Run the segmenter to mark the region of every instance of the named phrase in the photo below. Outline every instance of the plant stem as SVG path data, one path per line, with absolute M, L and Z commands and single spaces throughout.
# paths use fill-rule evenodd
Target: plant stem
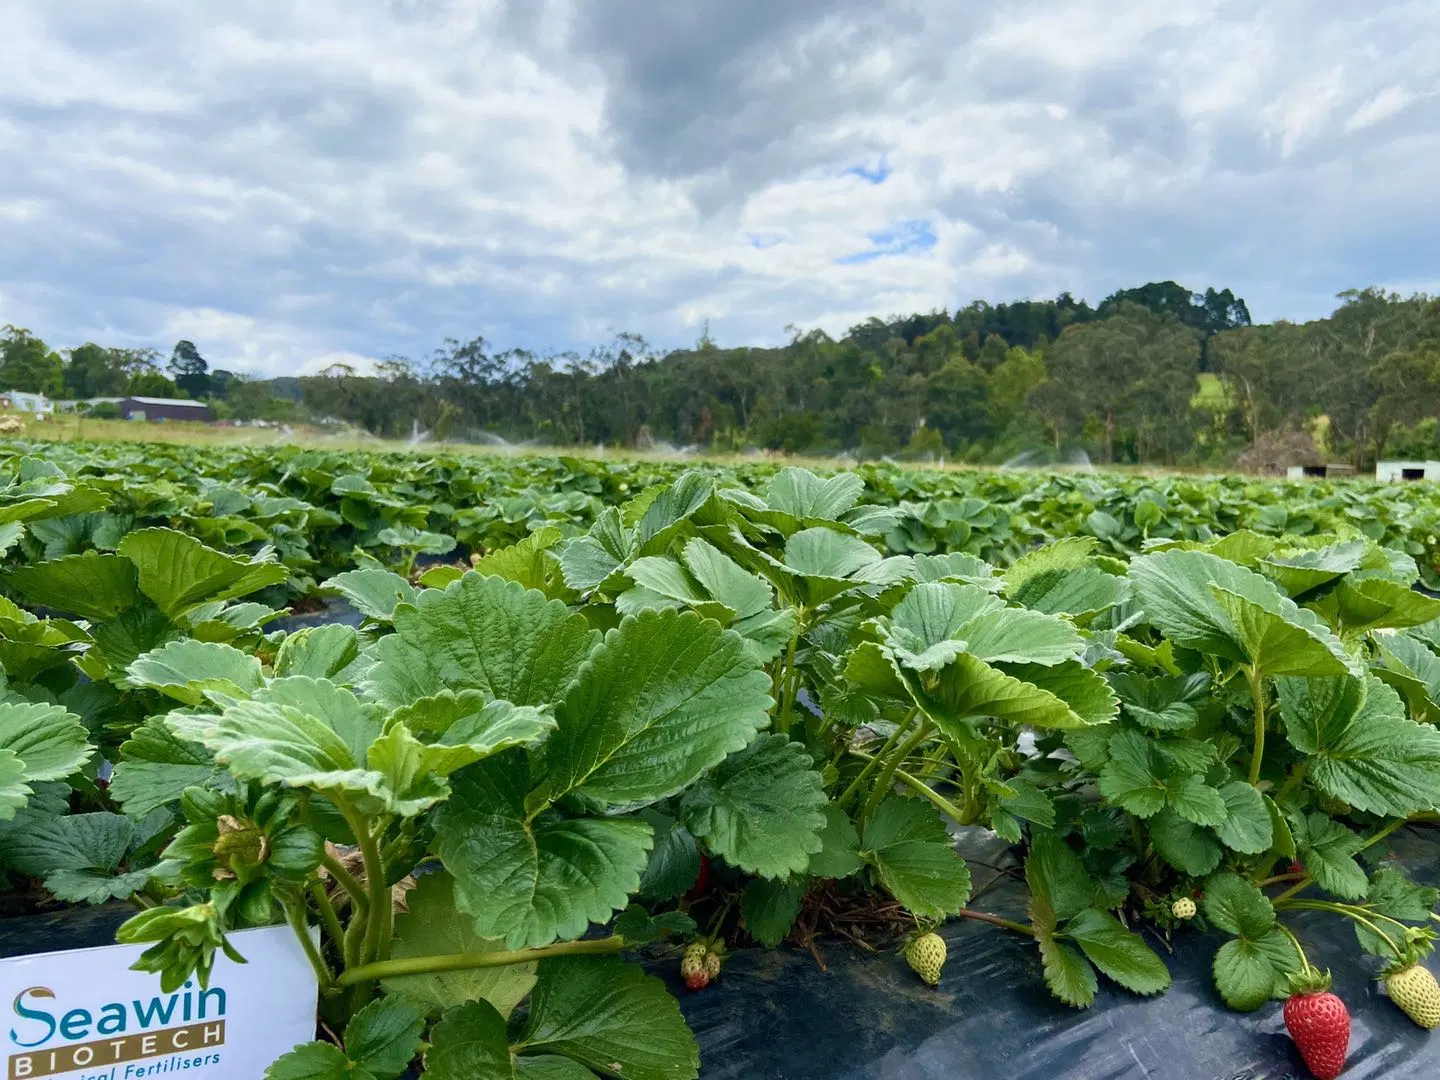
M 327 872 L 350 896 L 353 903 L 362 910 L 368 907 L 368 897 L 363 886 L 355 876 L 348 871 L 338 859 L 326 851 L 322 856 L 321 864 Z
M 867 778 L 884 759 L 888 752 L 898 740 L 919 710 L 912 710 L 887 738 L 875 755 L 835 801 L 837 805 L 843 809 L 855 796 Z
M 1296 789 L 1304 779 L 1308 762 L 1302 760 L 1290 774 L 1274 797 L 1277 803 L 1282 800 Z
M 475 953 L 464 953 L 391 959 L 362 965 L 344 972 L 338 980 L 340 986 L 349 986 L 390 977 L 476 969 L 529 963 L 550 957 L 572 955 L 606 955 L 619 952 L 627 946 L 625 940 L 618 935 L 605 938 L 565 942 L 529 949 Z
M 308 922 L 303 902 L 299 897 L 287 896 L 281 898 L 281 905 L 285 913 L 287 921 L 302 945 L 303 949 L 315 972 L 322 990 L 329 987 L 333 981 L 333 976 L 318 949 L 309 931 Z
M 960 825 L 968 825 L 973 823 L 966 812 L 939 794 L 921 779 L 902 769 L 896 768 L 894 777 L 933 805 Z M 864 760 L 873 760 L 873 756 L 860 751 L 850 751 L 851 754 Z
M 1034 931 L 1031 926 L 988 913 L 967 909 L 963 909 L 956 913 L 957 917 L 969 919 L 986 923 L 1019 933 L 1034 938 Z
M 1248 665 L 1244 668 L 1251 693 L 1254 716 L 1254 744 L 1249 779 L 1252 786 L 1258 785 L 1265 746 L 1266 722 L 1266 703 L 1262 679 L 1254 665 Z
M 1272 899 L 1272 907 L 1286 901 L 1310 885 L 1313 880 L 1309 875 L 1305 875 L 1293 885 Z
M 777 685 L 781 706 L 776 723 L 776 730 L 781 733 L 788 734 L 791 723 L 791 714 L 798 686 L 794 664 L 797 641 L 800 634 L 800 624 L 797 617 L 796 628 L 789 641 L 786 656 Z
M 1297 937 L 1282 923 L 1277 920 L 1275 925 L 1290 941 L 1296 950 L 1302 964 L 1302 974 L 1308 978 L 1313 970 L 1306 954 Z
M 345 937 L 344 930 L 333 905 L 321 881 L 316 877 L 311 877 L 310 890 L 324 925 L 338 950 L 343 950 Z
M 1359 850 L 1364 850 L 1384 839 L 1394 832 L 1408 823 L 1408 819 L 1403 818 L 1392 821 L 1365 840 Z
M 867 821 L 894 785 L 896 772 L 914 749 L 928 735 L 930 726 L 928 719 L 922 718 L 911 736 L 903 743 L 891 752 L 860 814 L 860 821 Z
M 1384 941 L 1397 960 L 1402 956 L 1401 950 L 1389 936 L 1369 918 L 1370 912 L 1347 905 L 1322 901 L 1290 900 L 1285 902 L 1285 910 L 1310 910 L 1328 912 L 1346 917 L 1368 929 Z M 1272 906 L 1280 909 L 1278 902 L 1272 902 Z
M 370 908 L 367 920 L 367 928 L 362 957 L 363 963 L 370 963 L 387 958 L 393 918 L 393 908 L 389 891 L 386 884 L 384 863 L 379 850 L 378 835 L 384 828 L 383 822 L 376 822 L 377 828 L 375 833 L 365 832 L 360 842 L 366 869 L 366 885 L 369 891 Z
M 1307 875 L 1294 873 L 1287 873 L 1285 874 L 1275 875 L 1256 882 L 1257 887 L 1262 888 L 1272 885 L 1306 879 Z

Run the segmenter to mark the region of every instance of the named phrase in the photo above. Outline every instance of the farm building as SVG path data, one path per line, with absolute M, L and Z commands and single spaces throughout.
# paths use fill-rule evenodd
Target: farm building
M 0 391 L 0 408 L 8 409 L 13 411 L 37 414 L 49 414 L 54 412 L 54 403 L 43 394 L 14 390 Z
M 1287 467 L 1287 478 L 1291 480 L 1314 479 L 1349 477 L 1355 474 L 1354 466 L 1348 464 L 1333 463 L 1318 465 L 1299 465 Z
M 1425 480 L 1440 480 L 1440 461 L 1421 461 L 1383 460 L 1376 463 L 1376 480 L 1384 482 L 1391 482 Z
M 120 399 L 117 403 L 123 417 L 130 420 L 147 420 L 152 421 L 175 420 L 207 422 L 213 419 L 211 411 L 204 402 L 181 399 L 132 396 Z

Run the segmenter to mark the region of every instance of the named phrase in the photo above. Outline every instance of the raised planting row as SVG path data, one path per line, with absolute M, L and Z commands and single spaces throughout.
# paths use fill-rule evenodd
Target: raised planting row
M 314 964 L 327 1040 L 295 1049 L 268 1070 L 272 1080 L 400 1076 L 419 1056 L 427 1078 L 670 1079 L 698 1076 L 698 1049 L 666 987 L 637 964 L 666 957 L 694 990 L 723 977 L 727 950 L 826 934 L 824 911 L 884 912 L 910 929 L 892 942 L 926 983 L 939 981 L 946 957 L 934 929 L 949 918 L 971 918 L 1032 941 L 1057 1008 L 1089 1006 L 1103 978 L 1136 995 L 1161 994 L 1171 983 L 1162 943 L 1206 928 L 1224 936 L 1212 963 L 1218 997 L 1242 1012 L 1279 1002 L 1314 1075 L 1338 1075 L 1349 1021 L 1292 926 L 1295 912 L 1333 920 L 1397 1005 L 1424 1028 L 1440 1024 L 1440 991 L 1427 969 L 1438 897 L 1384 858 L 1400 826 L 1440 818 L 1440 602 L 1413 590 L 1417 563 L 1401 542 L 1331 506 L 1324 529 L 1301 535 L 1238 531 L 1137 544 L 1076 535 L 1028 549 L 999 567 L 971 552 L 894 553 L 894 496 L 869 502 L 862 477 L 780 469 L 742 489 L 694 471 L 598 511 L 588 527 L 546 526 L 464 568 L 437 565 L 416 581 L 370 565 L 324 582 L 365 616 L 362 624 L 267 632 L 292 571 L 270 550 L 223 552 L 168 526 L 122 529 L 79 555 L 32 550 L 36 540 L 117 521 L 108 480 L 61 476 L 29 461 L 1 505 L 14 535 L 0 619 L 0 657 L 9 681 L 0 711 L 0 858 L 18 883 L 35 879 L 57 901 L 86 904 L 133 896 L 144 909 L 121 930 L 168 989 L 206 975 L 230 931 L 288 920 Z M 986 827 L 1016 847 L 1031 898 L 1026 920 L 986 912 L 950 829 Z
M 101 512 L 40 521 L 27 531 L 0 535 L 26 559 L 54 558 L 94 548 L 110 551 L 123 533 L 149 524 L 176 528 L 224 551 L 254 554 L 269 548 L 292 571 L 280 602 L 311 595 L 319 582 L 350 568 L 380 565 L 405 573 L 416 561 L 463 558 L 512 545 L 542 527 L 557 527 L 566 538 L 589 529 L 604 510 L 697 467 L 680 462 L 330 452 L 289 447 L 205 449 L 159 445 L 14 443 L 0 458 L 0 477 L 16 476 L 23 482 L 0 494 L 0 515 L 58 477 L 105 498 Z M 868 464 L 854 473 L 864 479 L 863 504 L 889 510 L 852 523 L 887 554 L 928 554 L 964 551 L 1001 566 L 1041 543 L 1072 536 L 1094 536 L 1105 552 L 1128 558 L 1156 539 L 1207 540 L 1245 528 L 1268 535 L 1318 536 L 1350 528 L 1416 557 L 1423 581 L 1440 586 L 1440 486 L 1418 484 L 1401 487 L 1356 481 L 1291 483 L 1240 477 L 1216 478 L 923 470 Z M 699 467 L 719 485 L 763 493 L 781 468 L 774 463 Z

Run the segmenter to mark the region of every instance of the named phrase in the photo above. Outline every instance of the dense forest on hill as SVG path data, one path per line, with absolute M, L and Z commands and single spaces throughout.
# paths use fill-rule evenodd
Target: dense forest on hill
M 210 368 L 194 343 L 181 341 L 170 354 L 88 344 L 58 352 L 25 330 L 8 326 L 0 337 L 0 385 L 71 398 L 140 393 L 210 398 L 220 415 L 248 419 L 346 421 L 386 437 L 425 432 L 433 439 L 534 441 L 541 444 L 674 445 L 727 451 L 761 448 L 788 452 L 981 461 L 1063 458 L 1082 452 L 1098 461 L 1273 466 L 1326 455 L 1366 463 L 1381 455 L 1440 456 L 1440 299 L 1368 289 L 1342 293 L 1332 315 L 1308 323 L 1253 324 L 1245 302 L 1227 289 L 1195 293 L 1173 281 L 1118 291 L 1094 307 L 1071 296 L 994 304 L 979 300 L 957 311 L 868 319 L 839 338 L 795 329 L 779 348 L 725 347 L 705 333 L 694 347 L 659 353 L 637 335 L 623 334 L 585 354 L 499 350 L 483 339 L 448 340 L 426 359 L 389 358 L 368 374 L 337 365 L 316 376 L 261 381 Z

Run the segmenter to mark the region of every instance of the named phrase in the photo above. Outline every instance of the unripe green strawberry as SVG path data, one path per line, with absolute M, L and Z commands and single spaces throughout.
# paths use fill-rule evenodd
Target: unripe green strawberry
M 936 933 L 928 932 L 912 938 L 905 947 L 904 954 L 909 965 L 927 985 L 935 986 L 939 983 L 947 952 L 945 942 Z
M 711 950 L 706 955 L 703 962 L 703 970 L 709 981 L 713 981 L 720 973 L 722 965 L 722 959 L 720 954 Z
M 1428 1030 L 1440 1026 L 1440 985 L 1428 969 L 1418 964 L 1413 964 L 1385 975 L 1385 985 L 1391 999 L 1416 1024 Z
M 1194 918 L 1197 912 L 1196 902 L 1186 896 L 1174 901 L 1171 908 L 1173 916 L 1178 919 L 1187 920 Z

